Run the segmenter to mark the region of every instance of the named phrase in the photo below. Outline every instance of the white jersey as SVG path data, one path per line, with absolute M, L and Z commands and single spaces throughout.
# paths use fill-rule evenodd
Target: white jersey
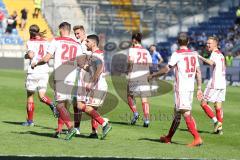
M 102 84 L 105 84 L 105 77 L 103 75 L 105 71 L 104 66 L 104 53 L 102 50 L 98 50 L 86 55 L 90 56 L 89 62 L 88 62 L 90 66 L 89 72 L 83 71 L 81 71 L 80 80 L 84 87 L 86 81 L 87 83 L 93 76 L 96 71 L 97 67 L 96 62 L 96 60 L 100 60 L 103 65 L 102 72 L 99 77 L 97 82 L 96 83 L 96 87 Z
M 45 74 L 49 72 L 49 68 L 48 64 L 40 65 L 36 67 L 33 70 L 31 67 L 31 63 L 35 63 L 39 60 L 43 58 L 46 54 L 47 53 L 46 51 L 48 46 L 48 42 L 44 39 L 29 39 L 31 40 L 27 41 L 27 52 L 31 51 L 32 52 L 34 53 L 34 56 L 32 60 L 30 61 L 27 72 L 29 74 L 35 73 L 38 74 Z
M 69 37 L 60 37 L 53 39 L 48 48 L 47 51 L 49 53 L 54 57 L 54 66 L 55 74 L 54 76 L 55 80 L 65 80 L 65 77 L 69 83 L 71 84 L 74 83 L 76 79 L 77 71 L 76 67 L 72 67 L 75 68 L 69 75 L 69 72 L 68 67 L 62 67 L 65 69 L 61 69 L 60 66 L 64 65 L 68 65 L 67 61 L 68 62 L 72 62 L 73 63 L 75 61 L 76 57 L 82 55 L 82 50 L 78 42 L 77 42 L 73 39 Z M 71 66 L 72 65 L 74 64 L 70 64 L 70 70 L 71 68 L 72 70 Z M 64 78 L 64 76 L 62 75 L 67 74 Z
M 225 77 L 226 73 L 225 60 L 223 54 L 218 50 L 211 52 L 210 60 L 211 60 L 216 64 L 214 65 L 213 65 L 211 77 L 208 83 L 207 88 L 220 89 L 225 89 L 226 87 L 226 79 Z
M 150 55 L 149 51 L 144 48 L 141 46 L 134 46 L 136 47 L 131 47 L 128 52 L 128 62 L 129 60 L 132 64 L 132 69 L 130 73 L 129 71 L 129 80 L 138 81 L 142 81 L 147 80 L 147 76 L 149 73 L 149 66 L 151 65 L 152 61 L 151 55 Z
M 180 49 L 173 53 L 168 64 L 169 65 L 173 67 L 174 67 L 175 76 L 175 80 L 174 85 L 175 91 L 181 92 L 184 91 L 194 91 L 194 84 L 196 72 L 196 68 L 199 67 L 198 54 L 197 52 L 191 50 L 186 48 L 187 49 Z

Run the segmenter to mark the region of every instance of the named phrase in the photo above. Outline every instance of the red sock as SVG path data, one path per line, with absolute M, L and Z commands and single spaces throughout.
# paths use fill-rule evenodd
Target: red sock
M 132 97 L 130 96 L 126 97 L 128 98 L 128 104 L 133 113 L 137 112 L 137 109 L 134 101 Z
M 34 102 L 28 102 L 27 105 L 26 109 L 27 107 L 27 117 L 28 115 L 27 120 L 29 121 L 33 121 L 34 107 Z
M 194 140 L 195 139 L 199 138 L 199 136 L 198 132 L 196 128 L 196 124 L 194 118 L 190 115 L 188 116 L 186 116 L 185 119 L 186 124 L 188 128 L 188 131 L 194 136 Z
M 176 131 L 180 123 L 181 119 L 181 114 L 179 114 L 175 115 L 175 116 L 171 126 L 168 134 L 167 137 L 172 138 Z
M 78 108 L 77 107 L 73 107 L 74 113 L 74 126 L 75 128 L 79 128 L 80 124 L 80 112 Z
M 101 125 L 103 125 L 103 124 L 105 121 L 104 120 L 99 114 L 96 110 L 93 110 L 88 114 Z
M 52 100 L 48 97 L 47 96 L 43 96 L 40 100 L 42 102 L 50 106 L 51 105 L 53 104 Z
M 71 127 L 72 129 L 72 125 L 70 115 L 66 108 L 63 106 L 57 106 L 58 112 L 59 110 L 60 117 L 64 122 L 69 130 Z
M 142 105 L 144 116 L 145 120 L 149 120 L 150 116 L 149 118 L 149 104 L 147 102 L 143 102 Z
M 58 121 L 58 125 L 57 132 L 61 132 L 64 124 L 64 122 L 59 116 Z
M 98 124 L 96 120 L 92 119 L 91 118 L 92 131 L 97 131 L 98 127 Z
M 222 123 L 223 121 L 223 112 L 222 108 L 218 108 L 220 109 L 215 109 L 216 111 L 216 117 L 218 121 Z
M 215 115 L 214 114 L 214 113 L 209 105 L 205 104 L 206 105 L 202 105 L 202 107 L 204 111 L 208 116 L 208 117 L 212 119 Z

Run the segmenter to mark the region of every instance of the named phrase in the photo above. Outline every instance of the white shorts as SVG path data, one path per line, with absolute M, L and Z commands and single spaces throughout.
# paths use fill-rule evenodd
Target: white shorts
M 142 82 L 144 81 L 129 81 L 128 84 L 128 92 L 130 95 L 144 97 L 142 98 L 147 97 L 148 97 L 152 95 L 151 93 L 151 89 L 150 84 L 146 81 Z
M 78 92 L 77 101 L 81 101 L 86 103 L 87 105 L 91 106 L 98 107 L 102 106 L 106 97 L 107 93 L 108 87 L 106 82 L 102 81 L 102 82 L 95 85 L 93 89 L 89 92 L 86 91 L 86 88 L 84 88 L 80 87 Z
M 35 74 L 27 74 L 26 80 L 25 82 L 25 86 L 26 90 L 34 92 L 37 90 L 39 91 L 43 91 L 46 92 L 47 88 L 47 87 L 49 76 L 46 72 L 46 74 L 37 74 L 33 73 Z
M 226 89 L 218 89 L 206 88 L 204 92 L 204 96 L 203 98 L 205 101 L 214 103 L 217 102 L 221 102 L 225 101 Z
M 58 101 L 64 101 L 69 100 L 67 101 L 72 101 L 75 96 L 76 98 L 77 89 L 78 88 L 74 86 L 73 83 L 64 82 L 63 80 L 56 80 L 58 81 L 54 81 L 55 89 L 54 88 L 55 92 L 55 100 Z
M 175 92 L 175 106 L 177 111 L 185 109 L 183 110 L 192 110 L 193 92 L 194 93 L 193 91 L 180 92 L 176 91 Z

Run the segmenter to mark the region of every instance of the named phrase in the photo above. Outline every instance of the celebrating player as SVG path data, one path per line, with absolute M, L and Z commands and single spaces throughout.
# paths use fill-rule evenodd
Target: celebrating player
M 39 65 L 47 63 L 50 59 L 52 56 L 54 59 L 54 78 L 55 92 L 55 96 L 57 103 L 57 108 L 60 114 L 60 120 L 61 122 L 62 120 L 69 130 L 69 131 L 65 138 L 66 140 L 70 140 L 76 133 L 77 131 L 73 126 L 67 107 L 68 102 L 72 99 L 73 84 L 75 83 L 76 77 L 76 67 L 73 65 L 76 58 L 78 56 L 82 55 L 82 51 L 81 48 L 77 42 L 73 39 L 68 36 L 70 36 L 71 26 L 68 22 L 63 22 L 59 25 L 60 37 L 53 39 L 47 51 L 46 57 L 45 55 L 42 60 L 39 60 L 36 64 L 32 64 L 33 68 Z M 60 133 L 62 128 L 58 128 L 56 133 Z M 69 71 L 73 71 L 70 73 L 69 75 Z M 68 75 L 67 77 L 65 76 Z
M 203 57 L 199 55 L 199 58 L 211 66 L 212 66 L 213 71 L 210 79 L 204 92 L 203 101 L 202 99 L 201 106 L 210 119 L 211 118 L 214 124 L 214 132 L 219 134 L 223 134 L 222 128 L 223 118 L 222 102 L 225 101 L 226 87 L 226 82 L 225 75 L 226 73 L 225 62 L 223 54 L 219 51 L 218 46 L 218 39 L 215 37 L 209 37 L 207 42 L 207 46 L 208 50 L 212 52 L 210 58 L 211 59 L 206 59 Z M 210 102 L 214 103 L 215 110 L 216 112 L 216 117 L 214 114 L 211 108 L 208 104 L 208 102 Z
M 128 89 L 127 94 L 128 104 L 130 108 L 134 115 L 133 114 L 133 119 L 131 120 L 131 124 L 134 125 L 138 119 L 139 118 L 139 114 L 137 111 L 136 102 L 135 104 L 135 99 L 136 95 L 141 97 L 143 113 L 144 113 L 144 122 L 143 126 L 148 128 L 150 119 L 149 112 L 149 105 L 147 97 L 152 95 L 151 94 L 150 90 L 151 92 L 150 86 L 148 82 L 147 77 L 149 74 L 149 68 L 152 62 L 152 60 L 150 54 L 146 49 L 142 47 L 141 42 L 142 38 L 142 34 L 140 33 L 134 33 L 132 36 L 132 43 L 133 47 L 130 48 L 128 52 Z
M 107 84 L 105 78 L 103 77 L 104 67 L 103 51 L 102 51 L 98 48 L 99 40 L 98 36 L 96 35 L 88 35 L 87 38 L 86 42 L 87 50 L 92 52 L 90 54 L 86 54 L 85 58 L 84 63 L 79 63 L 80 67 L 87 72 L 81 72 L 80 79 L 80 86 L 78 94 L 78 108 L 82 111 L 87 113 L 92 119 L 91 124 L 92 122 L 92 132 L 89 136 L 89 138 L 98 138 L 97 132 L 98 124 L 102 125 L 102 138 L 103 140 L 111 129 L 112 128 L 106 119 L 102 118 L 97 111 L 98 107 L 99 107 L 103 104 L 107 91 Z
M 175 71 L 175 80 L 174 87 L 175 101 L 174 118 L 170 129 L 167 136 L 160 137 L 160 141 L 166 143 L 171 143 L 171 140 L 180 123 L 182 113 L 189 131 L 194 137 L 194 141 L 187 146 L 191 147 L 198 146 L 202 144 L 203 142 L 196 128 L 196 124 L 194 119 L 191 113 L 193 97 L 194 87 L 194 80 L 196 76 L 197 84 L 198 88 L 197 95 L 198 100 L 201 100 L 202 96 L 201 85 L 201 72 L 199 66 L 198 57 L 198 53 L 187 48 L 187 45 L 189 41 L 188 37 L 186 33 L 183 32 L 178 35 L 178 42 L 180 49 L 173 53 L 169 62 L 167 66 L 158 72 L 153 74 L 149 76 L 149 79 L 153 79 L 151 78 L 162 74 L 163 73 L 167 73 L 172 67 Z
M 55 117 L 58 117 L 58 112 L 51 99 L 45 95 L 47 89 L 47 85 L 49 77 L 48 72 L 49 72 L 49 68 L 48 64 L 45 64 L 41 66 L 36 67 L 34 70 L 31 68 L 31 63 L 35 63 L 44 56 L 46 55 L 47 45 L 48 47 L 48 42 L 43 38 L 44 36 L 44 32 L 40 32 L 40 29 L 38 25 L 34 24 L 35 25 L 31 25 L 29 29 L 30 39 L 27 43 L 27 52 L 25 56 L 26 59 L 30 59 L 30 64 L 28 67 L 25 86 L 26 86 L 27 94 L 27 121 L 22 124 L 22 125 L 27 126 L 32 126 L 34 125 L 33 121 L 34 107 L 34 94 L 36 89 L 38 90 L 38 94 L 40 101 L 48 105 L 51 109 L 52 110 Z

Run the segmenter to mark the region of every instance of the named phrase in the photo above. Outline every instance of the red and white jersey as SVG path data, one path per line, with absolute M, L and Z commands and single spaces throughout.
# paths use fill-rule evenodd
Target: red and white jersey
M 173 67 L 174 67 L 175 76 L 175 80 L 174 85 L 175 91 L 194 91 L 194 84 L 196 72 L 196 68 L 199 67 L 198 54 L 196 51 L 191 51 L 190 49 L 186 48 L 178 50 L 177 51 L 173 53 L 168 64 L 169 65 Z
M 137 46 L 129 48 L 128 55 L 128 60 L 131 64 L 132 62 L 132 69 L 130 73 L 129 71 L 129 76 L 128 74 L 130 80 L 144 81 L 146 78 L 149 73 L 149 66 L 151 65 L 152 61 L 151 55 L 150 55 L 149 51 L 141 46 Z M 142 76 L 146 77 L 143 79 L 142 79 L 138 77 L 142 77 Z
M 83 70 L 81 70 L 80 80 L 80 84 L 83 86 L 85 86 L 86 82 L 90 82 L 89 81 L 94 75 L 97 69 L 97 61 L 100 60 L 103 66 L 102 71 L 102 72 L 99 77 L 97 83 L 99 84 L 103 83 L 101 82 L 106 80 L 105 79 L 104 75 L 103 75 L 105 71 L 104 66 L 104 52 L 101 50 L 97 50 L 93 52 L 90 53 L 90 55 L 88 51 L 87 55 L 89 56 L 88 63 L 90 67 L 89 68 L 89 72 L 87 72 Z M 97 84 L 96 85 L 97 87 Z
M 62 65 L 69 64 L 66 62 L 74 62 L 77 56 L 83 55 L 82 54 L 82 50 L 78 42 L 77 42 L 73 39 L 69 37 L 59 37 L 52 40 L 47 50 L 47 52 L 53 56 L 54 58 L 54 69 L 55 71 Z M 70 83 L 75 81 L 76 74 L 76 70 L 74 70 L 70 73 L 75 77 L 68 76 L 67 79 L 69 79 L 71 81 Z M 63 80 L 60 72 L 59 76 L 56 72 L 55 72 L 55 80 Z
M 226 87 L 226 73 L 225 60 L 223 54 L 218 50 L 216 50 L 211 53 L 210 60 L 214 61 L 215 65 L 213 65 L 211 77 L 209 81 L 207 86 L 208 88 L 219 89 L 225 89 Z
M 47 41 L 44 39 L 29 39 L 31 40 L 27 41 L 27 52 L 31 51 L 34 52 L 34 56 L 32 60 L 30 61 L 36 63 L 37 61 L 41 59 L 45 56 L 47 52 L 46 52 L 48 45 L 48 41 Z M 48 64 L 40 65 L 36 67 L 33 69 L 31 68 L 31 64 L 29 64 L 28 68 L 27 73 L 35 73 L 40 74 L 47 73 L 49 72 L 49 68 Z

